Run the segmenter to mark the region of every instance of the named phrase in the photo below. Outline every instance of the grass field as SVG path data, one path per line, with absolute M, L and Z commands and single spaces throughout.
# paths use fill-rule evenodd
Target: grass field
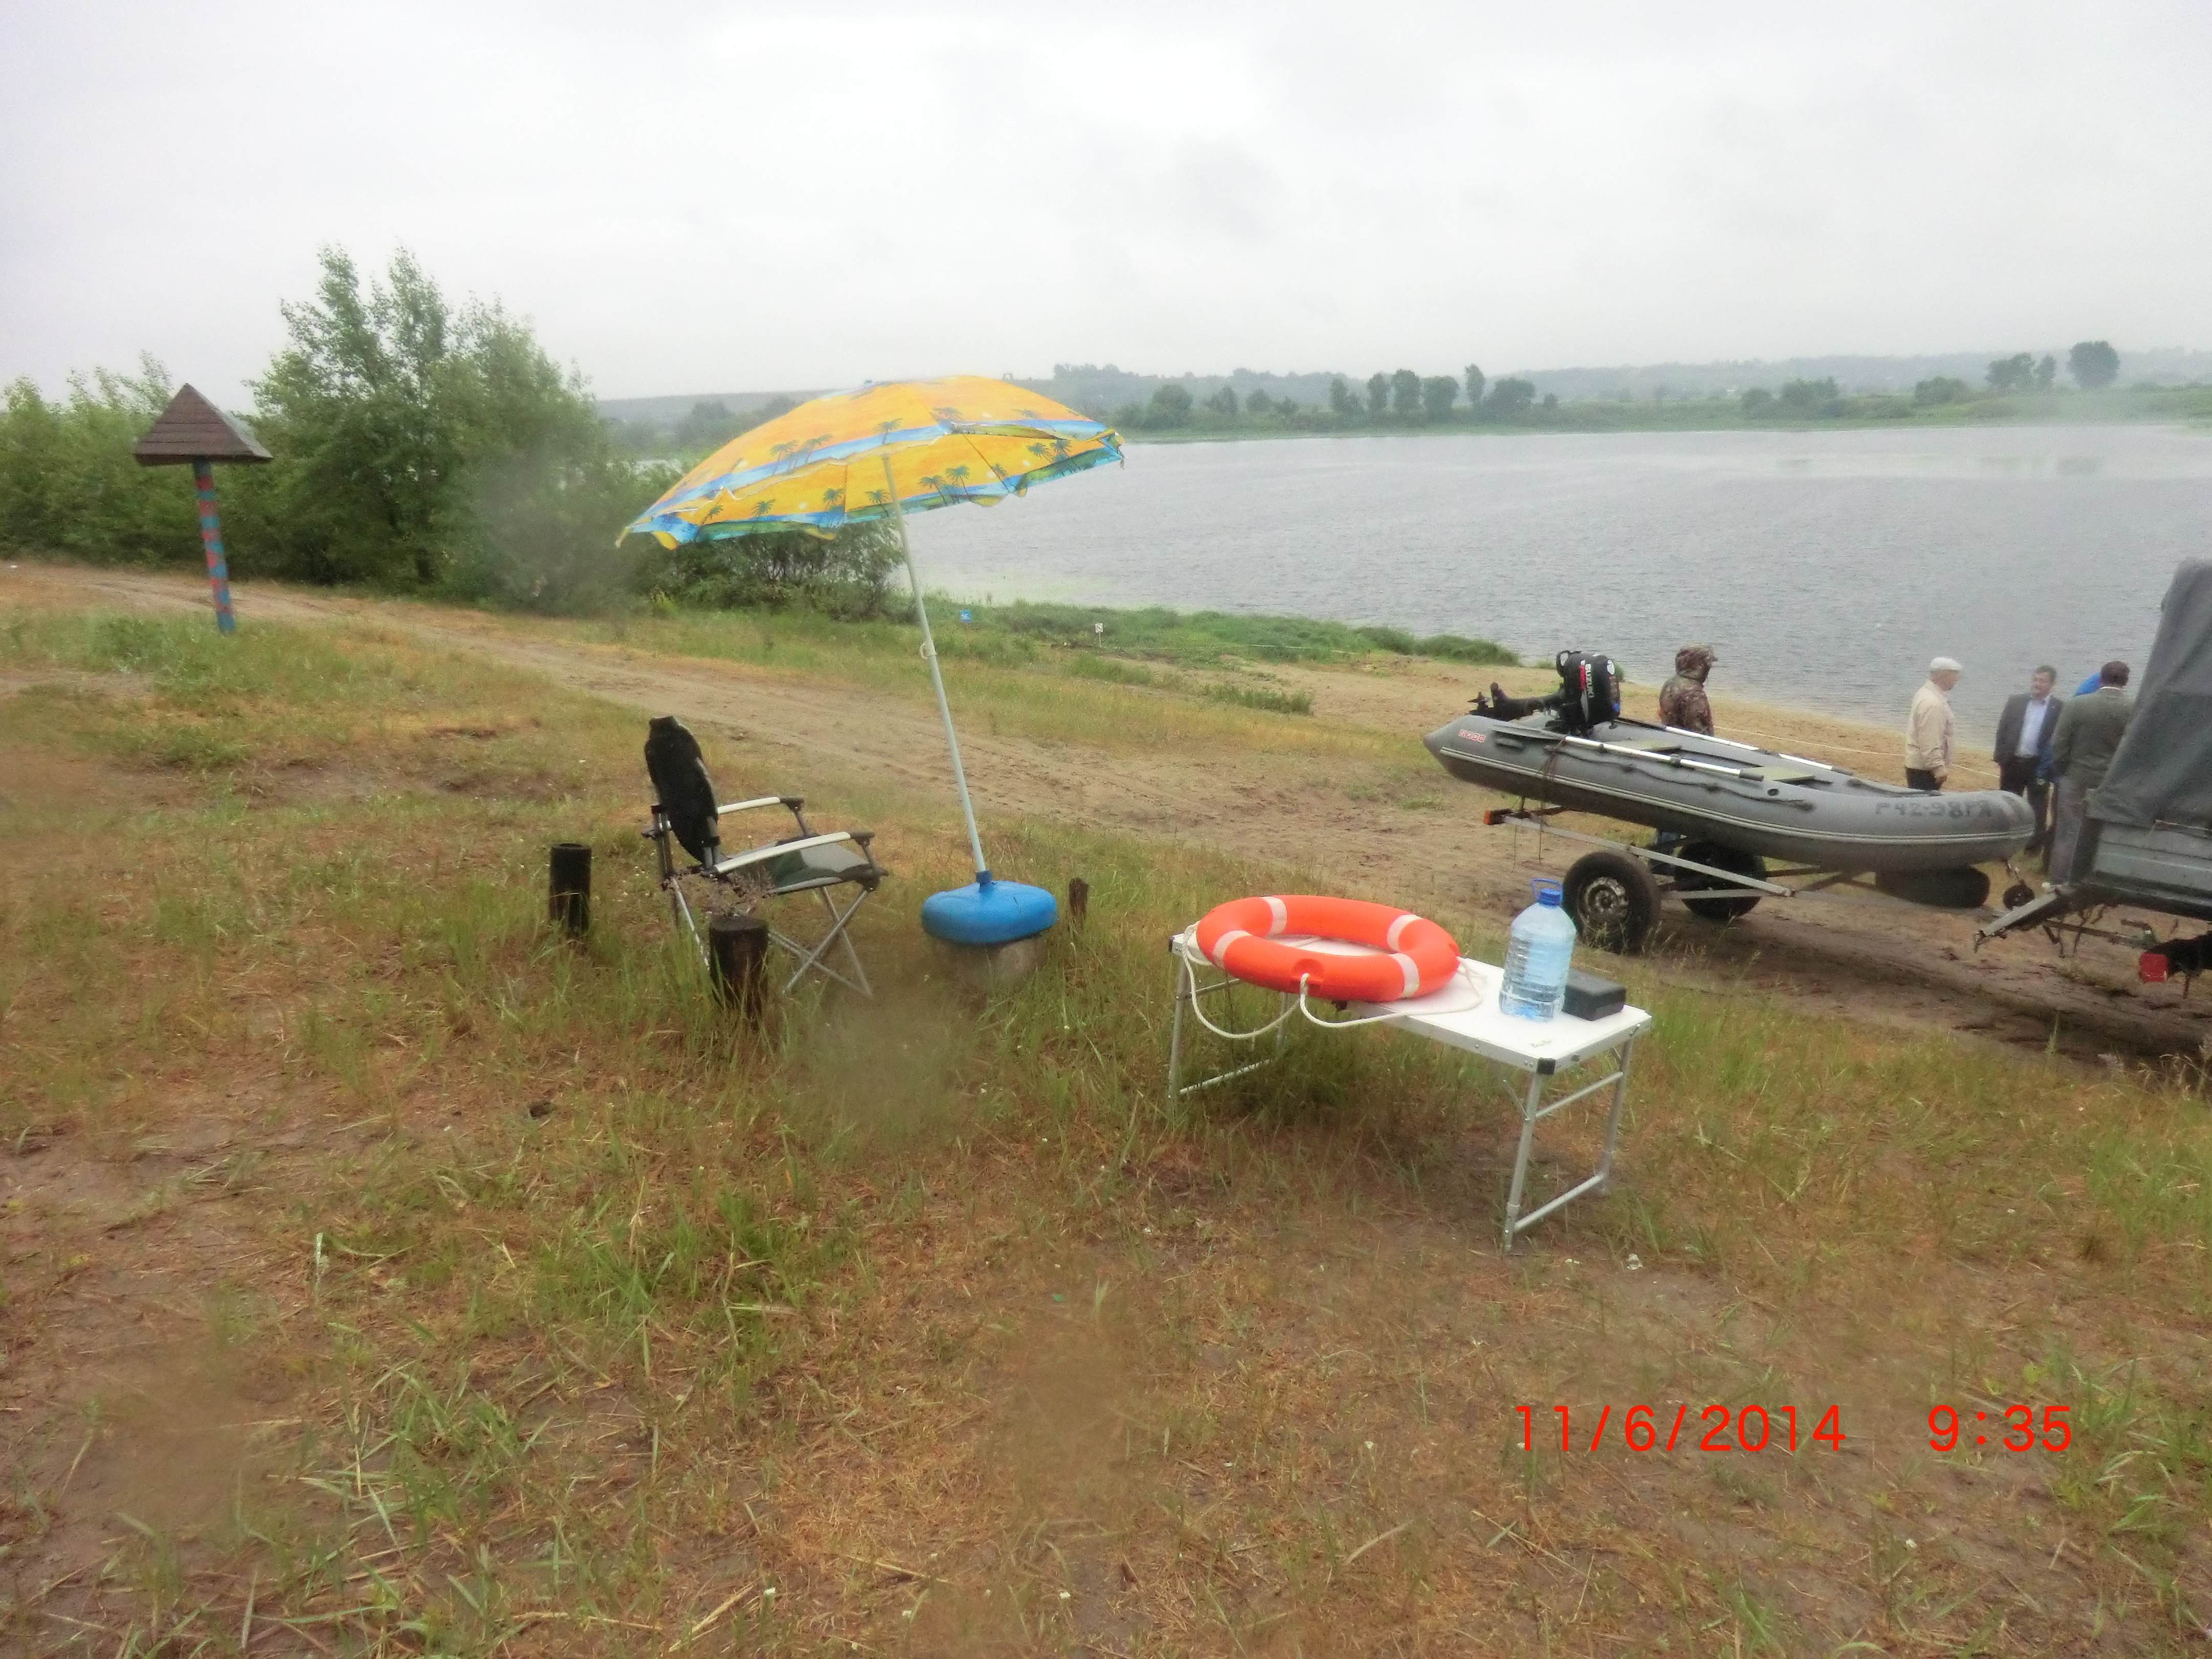
M 202 622 L 26 608 L 0 614 L 0 1240 L 1 1645 L 29 1653 L 2143 1653 L 2200 1651 L 2212 1613 L 2212 1137 L 2198 1069 L 2106 1069 L 1827 1020 L 1642 964 L 1613 964 L 1651 1010 L 1615 1186 L 1502 1255 L 1495 1242 L 1512 1127 L 1499 1079 L 1388 1035 L 1303 1037 L 1281 1068 L 1176 1113 L 1164 1106 L 1168 933 L 1222 897 L 1300 884 L 1301 873 L 1033 820 L 989 826 L 999 867 L 1049 884 L 1090 881 L 1090 920 L 1055 930 L 1038 974 L 992 991 L 951 975 L 915 926 L 921 896 L 966 878 L 949 807 L 834 770 L 802 781 L 821 823 L 872 822 L 891 879 L 859 929 L 880 999 L 797 997 L 754 1035 L 724 1020 L 671 936 L 641 841 L 641 723 L 631 713 L 361 622 L 214 636 Z M 1325 720 L 1076 674 L 1043 649 L 961 665 L 962 713 L 1077 743 L 1363 752 L 1373 739 Z M 677 617 L 620 624 L 621 645 L 866 681 L 911 647 L 799 624 Z M 595 848 L 594 929 L 574 945 L 544 927 L 545 844 L 570 838 Z M 1796 1413 L 1797 1449 L 1692 1451 L 1706 1407 Z M 724 795 L 792 787 L 794 758 L 741 747 L 719 766 Z M 2009 1406 L 2068 1426 L 2063 1451 L 1999 1448 Z M 1634 1407 L 1689 1425 L 1672 1453 L 1624 1437 Z M 1562 1120 L 1545 1177 L 1571 1177 L 1590 1137 Z M 1495 951 L 1502 917 L 1443 914 L 1469 950 Z M 1929 1412 L 1948 1404 L 1967 1425 L 1954 1450 L 1929 1449 Z

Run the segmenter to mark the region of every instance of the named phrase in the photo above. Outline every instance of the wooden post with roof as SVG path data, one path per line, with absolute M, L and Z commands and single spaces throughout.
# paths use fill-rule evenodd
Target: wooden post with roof
M 220 633 L 232 634 L 235 626 L 213 482 L 212 463 L 265 464 L 273 457 L 249 431 L 190 386 L 185 384 L 137 444 L 132 453 L 141 465 L 190 465 L 193 469 L 201 533 Z

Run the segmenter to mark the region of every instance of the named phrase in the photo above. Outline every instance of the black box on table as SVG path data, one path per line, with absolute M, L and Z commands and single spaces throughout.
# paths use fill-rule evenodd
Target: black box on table
M 1591 1021 L 1600 1020 L 1620 1011 L 1626 1005 L 1626 987 L 1575 969 L 1569 971 L 1562 1011 L 1571 1016 Z

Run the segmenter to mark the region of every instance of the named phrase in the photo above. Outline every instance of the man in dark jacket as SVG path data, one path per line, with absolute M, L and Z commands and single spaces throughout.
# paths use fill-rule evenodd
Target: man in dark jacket
M 1709 645 L 1690 645 L 1679 649 L 1675 659 L 1675 674 L 1663 684 L 1659 697 L 1660 723 L 1710 736 L 1715 732 L 1705 683 L 1717 659 Z
M 2048 828 L 2047 811 L 2052 772 L 2052 748 L 2065 700 L 2052 696 L 2056 670 L 2046 665 L 2033 671 L 2028 692 L 2013 695 L 2005 703 L 1997 727 L 1993 757 L 1998 767 L 2000 788 L 2027 799 L 2035 813 L 2036 830 L 2026 850 L 2033 854 L 2045 844 Z
M 2053 884 L 2063 884 L 2086 871 L 2094 851 L 2083 846 L 2088 795 L 2102 783 L 2135 708 L 2124 689 L 2130 678 L 2128 664 L 2116 659 L 2103 665 L 2099 690 L 2090 696 L 2075 697 L 2061 716 L 2052 745 L 2052 763 L 2057 782 L 2055 811 L 2050 842 L 2049 876 Z

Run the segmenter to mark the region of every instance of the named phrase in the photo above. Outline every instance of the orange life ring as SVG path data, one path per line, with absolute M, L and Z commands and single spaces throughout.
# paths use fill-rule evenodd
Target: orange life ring
M 1455 939 L 1438 925 L 1416 914 L 1377 903 L 1329 896 L 1291 895 L 1244 898 L 1217 906 L 1198 922 L 1195 938 L 1200 951 L 1221 970 L 1251 983 L 1294 994 L 1301 989 L 1326 1000 L 1385 1003 L 1419 997 L 1440 989 L 1455 973 L 1461 957 Z M 1285 934 L 1328 939 L 1369 946 L 1380 954 L 1344 956 L 1276 942 Z

